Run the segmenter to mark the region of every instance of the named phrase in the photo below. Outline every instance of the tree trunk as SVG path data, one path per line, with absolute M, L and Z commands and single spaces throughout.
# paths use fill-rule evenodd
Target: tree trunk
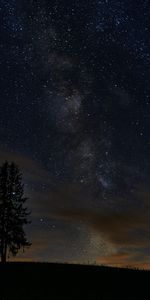
M 1 261 L 2 263 L 6 263 L 6 258 L 7 250 L 7 246 L 6 244 L 3 248 L 1 255 Z
M 6 253 L 2 253 L 4 254 L 1 254 L 1 261 L 2 263 L 6 263 Z

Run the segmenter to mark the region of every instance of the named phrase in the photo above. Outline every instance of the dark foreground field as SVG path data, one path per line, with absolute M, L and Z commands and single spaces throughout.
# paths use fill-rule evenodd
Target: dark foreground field
M 13 299 L 17 300 L 18 299 L 43 299 L 41 300 L 50 299 L 50 300 L 57 299 L 89 299 L 93 300 L 114 299 L 141 299 L 143 300 L 150 299 L 150 271 L 143 271 L 102 267 L 74 265 L 38 263 L 8 263 L 5 265 L 0 264 L 0 300 Z

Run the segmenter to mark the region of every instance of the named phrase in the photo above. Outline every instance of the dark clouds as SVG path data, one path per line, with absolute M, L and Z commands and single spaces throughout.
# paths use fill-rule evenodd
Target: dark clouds
M 34 244 L 31 249 L 19 255 L 18 259 L 44 261 L 48 260 L 59 261 L 69 261 L 86 263 L 87 261 L 101 263 L 138 266 L 148 268 L 148 264 L 149 258 L 147 252 L 149 248 L 149 188 L 141 185 L 136 190 L 136 194 L 132 200 L 131 198 L 109 197 L 104 203 L 102 194 L 98 199 L 94 198 L 91 188 L 84 187 L 82 183 L 78 184 L 71 184 L 52 186 L 50 188 L 50 179 L 47 173 L 37 161 L 37 163 L 26 157 L 13 153 L 1 152 L 1 160 L 7 159 L 15 161 L 22 168 L 24 176 L 25 190 L 30 197 L 28 201 L 28 205 L 32 213 L 32 224 L 26 229 L 30 238 Z

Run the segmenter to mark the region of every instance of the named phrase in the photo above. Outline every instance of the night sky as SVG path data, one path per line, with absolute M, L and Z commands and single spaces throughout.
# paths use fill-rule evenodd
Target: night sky
M 17 256 L 17 260 L 101 264 L 124 266 L 137 266 L 143 268 L 150 268 L 150 106 L 150 5 L 149 0 L 88 0 L 56 1 L 40 0 L 0 0 L 0 164 L 6 159 L 17 163 L 22 171 L 26 194 L 29 198 L 27 205 L 31 211 L 31 224 L 26 227 L 27 235 L 32 244 L 31 248 Z

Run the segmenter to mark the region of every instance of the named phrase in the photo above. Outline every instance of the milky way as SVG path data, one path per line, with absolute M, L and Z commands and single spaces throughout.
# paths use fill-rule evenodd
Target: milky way
M 0 9 L 1 34 L 0 55 L 1 72 L 0 89 L 1 96 L 0 109 L 0 160 L 8 159 L 16 161 L 23 171 L 26 191 L 30 198 L 29 205 L 32 211 L 31 217 L 32 223 L 27 229 L 33 243 L 30 251 L 21 254 L 20 259 L 50 261 L 67 261 L 71 262 L 125 265 L 137 265 L 143 267 L 149 267 L 149 206 L 150 137 L 149 133 L 150 119 L 150 102 L 149 80 L 150 76 L 149 27 L 149 1 L 94 1 L 37 1 L 1 0 Z

